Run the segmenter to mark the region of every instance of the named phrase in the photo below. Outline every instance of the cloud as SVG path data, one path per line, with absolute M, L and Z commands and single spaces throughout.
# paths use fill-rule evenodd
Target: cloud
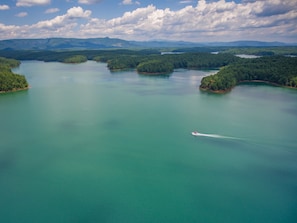
M 9 10 L 11 8 L 7 5 L 0 5 L 0 10 Z
M 124 0 L 119 4 L 124 5 L 130 5 L 135 4 L 136 5 L 140 5 L 140 2 L 138 1 L 133 2 L 133 0 Z
M 52 8 L 48 9 L 44 12 L 47 14 L 55 13 L 56 12 L 61 11 L 57 8 Z
M 241 39 L 275 40 L 277 31 L 279 38 L 285 38 L 287 31 L 290 41 L 296 41 L 297 31 L 296 23 L 297 19 L 297 2 L 288 0 L 283 0 L 281 3 L 274 0 L 259 1 L 242 3 L 238 4 L 234 2 L 227 2 L 224 0 L 208 2 L 204 0 L 199 0 L 196 6 L 186 6 L 179 10 L 175 11 L 168 9 L 158 9 L 154 6 L 150 5 L 144 8 L 139 8 L 133 11 L 124 13 L 123 16 L 108 20 L 93 19 L 86 24 L 81 25 L 81 31 L 86 36 L 91 35 L 95 36 L 100 35 L 128 39 L 136 39 L 140 40 L 159 39 L 185 40 L 192 41 L 227 41 Z M 263 12 L 267 11 L 270 6 L 274 7 L 281 6 L 289 4 L 291 9 L 281 10 L 276 13 L 272 13 L 269 17 L 263 17 Z
M 197 42 L 216 41 L 251 40 L 296 42 L 297 30 L 297 1 L 285 0 L 274 0 L 256 1 L 246 0 L 240 3 L 233 1 L 226 2 L 225 0 L 211 1 L 199 0 L 195 6 L 188 5 L 179 10 L 173 10 L 168 8 L 160 9 L 153 5 L 149 5 L 145 7 L 140 7 L 132 11 L 128 11 L 119 17 L 110 19 L 92 18 L 91 11 L 78 7 L 74 7 L 69 9 L 66 14 L 54 17 L 53 19 L 37 22 L 36 24 L 24 26 L 6 26 L 0 23 L 0 28 L 1 38 L 23 38 L 68 37 L 77 37 L 84 38 L 108 36 L 114 38 L 120 38 L 130 40 L 148 40 L 155 39 L 180 40 Z M 99 1 L 86 1 L 89 3 Z M 275 11 L 269 11 L 272 7 Z
M 263 7 L 262 6 L 261 11 L 257 13 L 258 16 L 263 17 L 271 16 L 275 15 L 279 15 L 287 13 L 293 10 L 297 11 L 296 10 L 296 2 L 292 1 L 285 0 L 283 1 L 267 1 L 265 4 L 264 2 L 262 3 Z
M 3 37 L 1 38 L 6 39 L 17 38 L 19 35 L 20 34 L 19 31 L 21 28 L 20 26 L 11 25 L 7 25 L 0 23 L 0 33 L 3 34 Z
M 84 21 L 82 20 L 90 19 L 91 11 L 89 10 L 84 10 L 80 7 L 73 7 L 68 9 L 67 13 L 49 20 L 40 21 L 32 25 L 15 26 L 0 24 L 1 39 L 22 38 L 37 38 L 58 37 L 78 37 L 77 33 L 80 33 L 78 29 L 79 22 Z
M 184 0 L 179 2 L 181 4 L 189 4 L 193 2 L 192 0 Z
M 78 0 L 78 3 L 83 4 L 94 4 L 99 3 L 103 0 Z
M 29 14 L 26 12 L 21 12 L 15 15 L 18 17 L 25 17 Z
M 51 0 L 17 0 L 16 6 L 21 6 L 30 7 L 36 5 L 46 5 L 51 3 Z
M 39 30 L 41 31 L 45 29 L 54 31 L 58 31 L 64 28 L 66 30 L 72 30 L 69 28 L 73 28 L 77 26 L 76 20 L 79 19 L 87 19 L 91 15 L 91 11 L 87 10 L 84 11 L 81 7 L 71 7 L 67 12 L 67 13 L 61 16 L 58 16 L 50 20 L 41 21 L 31 26 L 32 29 Z
M 122 3 L 124 5 L 126 5 L 133 4 L 132 0 L 123 0 Z
M 85 10 L 85 11 L 80 7 L 73 7 L 68 10 L 66 15 L 64 16 L 67 18 L 87 18 L 91 15 L 91 11 L 89 10 Z

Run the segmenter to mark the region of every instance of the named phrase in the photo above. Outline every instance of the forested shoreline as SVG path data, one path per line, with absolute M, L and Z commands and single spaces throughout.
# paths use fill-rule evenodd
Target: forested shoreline
M 264 57 L 252 59 L 242 59 L 237 62 L 221 68 L 217 74 L 211 75 L 203 78 L 201 82 L 200 89 L 210 91 L 216 92 L 220 92 L 224 93 L 230 90 L 238 84 L 243 82 L 260 81 L 276 85 L 288 87 L 297 88 L 297 57 L 273 56 L 270 57 Z
M 157 54 L 159 55 L 135 56 L 122 56 L 114 58 L 107 60 L 108 68 L 112 71 L 127 69 L 136 69 L 138 73 L 145 74 L 167 74 L 171 73 L 176 69 L 184 68 L 185 69 L 209 69 L 218 68 L 240 60 L 241 59 L 230 54 L 222 54 L 200 53 L 182 53 L 184 54 L 163 55 Z M 103 61 L 99 59 L 98 61 Z
M 27 89 L 29 87 L 28 83 L 26 79 L 23 75 L 16 74 L 11 71 L 11 69 L 19 66 L 20 62 L 16 60 L 12 59 L 8 59 L 1 57 L 0 58 L 0 93 L 23 90 Z
M 1 66 L 1 86 L 0 91 L 11 91 L 13 90 L 27 88 L 28 84 L 23 76 L 11 73 L 11 68 L 20 65 L 16 60 L 38 60 L 48 62 L 54 61 L 66 63 L 81 63 L 90 60 L 107 63 L 108 69 L 113 72 L 134 69 L 140 74 L 147 75 L 167 75 L 172 73 L 176 69 L 220 69 L 218 73 L 203 78 L 200 85 L 200 90 L 215 92 L 225 92 L 229 91 L 238 84 L 247 81 L 263 81 L 282 86 L 297 88 L 297 57 L 284 56 L 284 52 L 295 54 L 296 48 L 231 48 L 230 49 L 222 48 L 222 52 L 205 52 L 210 49 L 200 48 L 190 49 L 183 52 L 174 49 L 167 54 L 160 54 L 165 49 L 151 49 L 131 50 L 127 49 L 103 50 L 53 51 L 31 51 L 27 50 L 19 51 L 0 51 L 0 55 L 10 59 L 2 59 Z M 239 58 L 233 54 L 242 52 L 258 52 L 262 57 L 253 59 Z

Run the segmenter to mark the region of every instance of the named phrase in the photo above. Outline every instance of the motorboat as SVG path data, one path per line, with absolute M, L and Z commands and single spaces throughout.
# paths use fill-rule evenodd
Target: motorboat
M 199 132 L 195 131 L 194 130 L 191 134 L 194 136 L 199 136 L 201 134 Z

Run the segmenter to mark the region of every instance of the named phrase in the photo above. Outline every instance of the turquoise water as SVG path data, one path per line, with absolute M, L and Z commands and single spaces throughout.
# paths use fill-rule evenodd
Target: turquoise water
M 15 72 L 25 74 L 31 86 L 31 90 L 0 95 L 0 223 L 124 223 L 128 222 L 215 223 L 265 223 L 297 223 L 297 91 L 264 85 L 240 85 L 225 95 L 216 95 L 200 92 L 198 88 L 201 78 L 212 72 L 179 70 L 167 78 L 140 76 L 133 71 L 110 73 L 106 68 L 106 64 L 91 62 L 75 65 L 31 61 L 23 63 Z M 222 137 L 191 136 L 193 130 L 206 134 L 215 134 Z

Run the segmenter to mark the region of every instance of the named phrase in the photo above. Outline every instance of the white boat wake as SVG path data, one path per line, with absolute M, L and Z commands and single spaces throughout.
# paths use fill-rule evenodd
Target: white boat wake
M 191 133 L 193 136 L 209 137 L 213 138 L 217 138 L 230 139 L 238 139 L 238 138 L 226 136 L 224 136 L 216 134 L 208 134 L 200 133 L 196 131 L 195 131 Z

